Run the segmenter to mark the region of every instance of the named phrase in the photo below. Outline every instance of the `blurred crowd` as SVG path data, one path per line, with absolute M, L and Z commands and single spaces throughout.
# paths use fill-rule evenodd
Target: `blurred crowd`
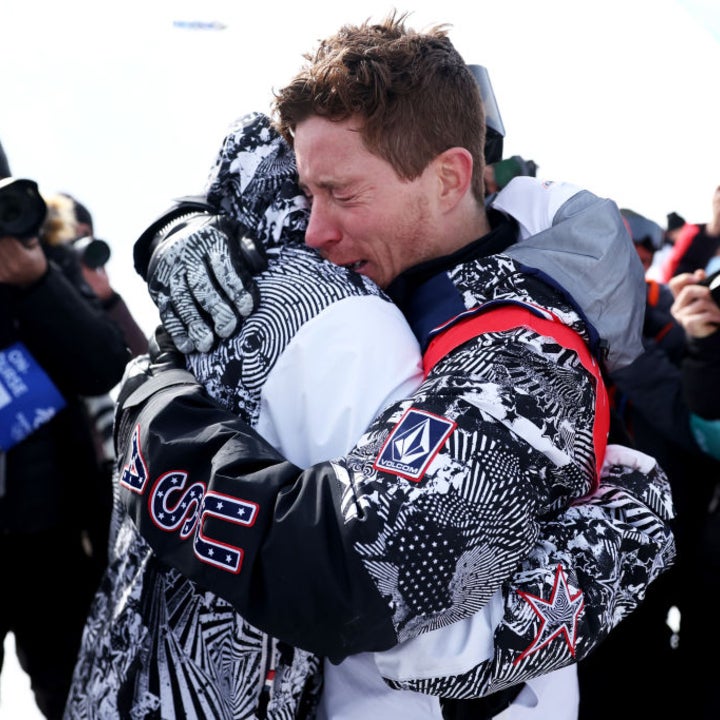
M 5 591 L 0 596 L 0 666 L 6 634 L 13 633 L 20 667 L 29 675 L 38 708 L 49 718 L 62 718 L 81 636 L 90 604 L 107 564 L 107 548 L 112 499 L 111 475 L 114 456 L 112 433 L 114 402 L 111 393 L 120 381 L 129 358 L 147 351 L 147 340 L 119 293 L 112 288 L 105 267 L 110 254 L 109 244 L 94 237 L 92 216 L 86 207 L 68 193 L 40 194 L 36 182 L 13 179 L 7 156 L 0 145 L 0 350 L 3 386 L 0 427 L 0 560 Z

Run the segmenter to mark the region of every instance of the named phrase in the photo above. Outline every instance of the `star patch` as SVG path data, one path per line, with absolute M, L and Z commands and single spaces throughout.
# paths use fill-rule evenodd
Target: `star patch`
M 374 464 L 374 469 L 394 474 L 416 482 L 421 480 L 431 462 L 455 428 L 457 423 L 419 409 L 409 408 L 392 431 L 383 446 Z
M 517 591 L 530 605 L 542 622 L 535 638 L 531 643 L 512 664 L 516 665 L 526 657 L 544 647 L 557 637 L 564 637 L 571 655 L 575 658 L 575 648 L 577 637 L 577 626 L 578 618 L 584 607 L 583 593 L 579 589 L 574 595 L 570 591 L 566 576 L 561 565 L 557 565 L 552 592 L 550 598 L 546 600 L 522 591 Z

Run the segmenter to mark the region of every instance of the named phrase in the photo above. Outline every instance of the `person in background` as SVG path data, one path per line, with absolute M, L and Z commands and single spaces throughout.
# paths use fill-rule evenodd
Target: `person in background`
M 526 160 L 518 155 L 503 159 L 493 163 L 488 163 L 485 168 L 484 176 L 486 201 L 489 201 L 515 177 L 523 176 L 536 177 L 538 167 L 534 161 L 530 160 Z
M 642 604 L 593 654 L 579 665 L 580 697 L 580 720 L 600 720 L 611 716 L 623 720 L 634 720 L 639 717 L 679 717 L 687 704 L 687 689 L 694 684 L 698 654 L 704 638 L 694 617 L 703 611 L 698 602 L 696 578 L 706 551 L 701 531 L 712 495 L 720 485 L 720 463 L 705 453 L 694 437 L 691 427 L 691 412 L 683 394 L 681 366 L 686 356 L 685 332 L 671 314 L 673 295 L 669 286 L 648 278 L 646 282 L 647 293 L 643 329 L 643 353 L 631 364 L 610 374 L 609 390 L 615 419 L 621 423 L 621 430 L 637 450 L 657 458 L 670 480 L 676 513 L 672 524 L 678 551 L 675 566 L 650 587 Z M 651 267 L 654 253 L 662 246 L 663 230 L 657 223 L 630 209 L 620 209 L 644 268 Z M 668 619 L 675 623 L 675 609 L 680 611 L 680 627 L 669 627 Z M 641 691 L 655 684 L 664 689 L 662 693 Z M 638 663 L 638 651 L 641 647 L 644 661 Z
M 720 410 L 716 404 L 720 383 L 720 335 L 717 331 L 720 326 L 719 292 L 714 288 L 715 284 L 708 285 L 709 274 L 702 269 L 676 276 L 669 282 L 674 299 L 671 309 L 672 315 L 685 331 L 687 342 L 687 352 L 682 365 L 685 397 L 692 412 L 693 431 L 704 450 L 720 460 L 719 424 Z
M 93 218 L 87 207 L 70 195 L 63 193 L 72 203 L 76 223 L 75 238 L 71 241 L 79 252 L 83 276 L 100 300 L 104 309 L 122 329 L 128 346 L 133 357 L 146 353 L 148 349 L 148 338 L 132 315 L 123 298 L 111 285 L 107 271 L 106 264 L 110 257 L 110 248 L 105 241 L 95 237 Z
M 686 224 L 686 220 L 676 212 L 672 211 L 666 215 L 666 226 L 664 235 L 665 239 L 665 245 L 674 245 L 678 238 L 681 230 Z
M 148 339 L 134 318 L 120 293 L 111 285 L 106 267 L 111 251 L 109 246 L 105 241 L 95 237 L 93 218 L 86 206 L 67 193 L 60 193 L 48 199 L 49 204 L 70 205 L 75 224 L 70 243 L 77 252 L 83 277 L 100 301 L 102 308 L 120 328 L 133 358 L 148 352 Z M 108 477 L 108 488 L 112 487 L 112 468 L 114 460 L 114 449 L 112 439 L 112 427 L 115 402 L 110 392 L 85 399 L 89 414 L 95 430 L 96 447 L 101 464 L 105 467 Z
M 685 226 L 686 222 L 679 214 L 674 211 L 666 215 L 666 226 L 663 235 L 662 247 L 654 252 L 651 266 L 646 270 L 646 278 L 660 282 L 661 270 L 667 258 L 670 254 L 682 228 Z
M 574 492 L 563 484 L 578 482 L 583 495 L 591 490 L 604 449 L 593 445 L 596 383 L 575 362 L 580 346 L 558 356 L 556 342 L 538 340 L 532 324 L 509 332 L 474 334 L 427 364 L 425 382 L 414 395 L 386 407 L 348 455 L 301 471 L 285 462 L 245 424 L 218 409 L 182 371 L 163 374 L 161 360 L 128 377 L 119 402 L 117 441 L 125 454 L 120 488 L 131 515 L 162 560 L 175 542 L 191 541 L 166 556 L 182 572 L 231 600 L 255 625 L 337 661 L 419 639 L 464 620 L 493 597 L 503 572 L 526 558 L 524 521 L 514 515 L 538 512 L 550 521 Z M 432 327 L 491 300 L 548 304 L 580 333 L 585 329 L 563 294 L 532 273 L 525 274 L 503 250 L 592 205 L 592 197 L 562 185 L 549 187 L 528 178 L 504 198 L 492 225 L 484 210 L 482 105 L 473 78 L 441 29 L 424 35 L 409 31 L 393 17 L 377 26 L 345 27 L 318 52 L 328 52 L 333 71 L 298 77 L 294 89 L 309 94 L 283 106 L 283 136 L 295 145 L 301 186 L 313 200 L 305 241 L 329 260 L 376 282 L 384 290 L 400 279 L 405 291 L 395 295 L 424 347 Z M 233 255 L 220 218 L 191 218 L 185 207 L 185 217 L 163 218 L 163 229 L 135 254 L 156 293 L 181 275 L 208 301 L 207 262 Z M 452 681 L 424 674 L 409 681 L 402 665 L 385 664 L 395 688 L 416 689 L 453 697 L 520 683 L 547 657 L 550 671 L 570 660 L 556 645 L 524 664 L 514 651 L 538 649 L 531 638 L 519 639 L 496 662 L 488 655 L 466 671 Z M 161 488 L 152 482 L 171 466 L 182 467 L 182 486 L 194 489 L 193 518 L 170 517 L 144 495 L 151 489 L 159 503 Z M 201 521 L 203 540 L 194 543 L 195 511 L 213 513 L 211 496 L 242 515 L 235 532 L 222 521 Z M 336 687 L 344 718 L 363 704 L 351 663 Z M 606 574 L 604 550 L 586 555 L 580 575 L 625 594 Z M 609 605 L 588 610 L 589 615 L 575 616 L 573 627 L 607 625 Z M 406 132 L 428 125 L 457 135 L 422 143 Z M 368 80 L 398 82 L 404 89 L 357 87 L 368 72 Z M 534 598 L 548 597 L 561 569 L 556 565 Z M 668 559 L 658 546 L 643 556 L 657 569 Z M 616 279 L 631 289 L 641 273 L 639 264 Z M 199 242 L 193 253 L 177 256 L 188 231 Z M 538 228 L 531 215 L 549 196 L 557 200 L 538 215 L 548 223 Z M 442 659 L 427 652 L 428 671 L 447 673 Z M 344 83 L 340 88 L 313 87 L 319 77 Z M 620 214 L 606 205 L 609 236 Z M 195 422 L 205 427 L 202 446 L 193 442 Z M 564 526 L 565 541 L 590 529 Z M 431 78 L 433 104 L 417 88 Z M 508 641 L 520 626 L 495 631 Z M 362 99 L 381 102 L 359 115 Z M 396 153 L 398 140 L 410 144 L 410 154 Z M 577 631 L 578 642 L 591 641 L 592 632 Z M 422 653 L 408 653 L 412 673 Z M 148 509 L 158 523 L 154 534 L 145 515 Z M 443 115 L 443 123 L 431 122 L 432 108 Z M 385 120 L 393 127 L 394 139 L 387 142 Z M 445 106 L 462 109 L 462 118 L 447 112 Z M 183 387 L 162 387 L 175 377 Z M 347 106 L 333 104 L 357 93 Z M 640 514 L 647 520 L 654 515 L 648 506 Z M 502 665 L 500 682 L 489 677 Z M 512 217 L 528 223 L 520 232 Z M 171 537 L 170 523 L 183 537 Z
M 0 595 L 0 662 L 5 635 L 13 633 L 20 667 L 29 675 L 36 703 L 48 720 L 61 719 L 86 616 L 103 564 L 95 558 L 107 556 L 97 511 L 98 494 L 105 479 L 100 475 L 83 397 L 107 392 L 119 382 L 130 356 L 118 326 L 108 317 L 83 279 L 75 252 L 57 237 L 64 225 L 63 219 L 46 213 L 46 205 L 33 181 L 17 181 L 9 176 L 1 187 L 0 202 L 13 204 L 13 194 L 19 186 L 32 201 L 9 229 L 4 220 L 10 215 L 0 211 L 0 384 L 4 400 L 0 413 L 0 555 L 3 591 Z
M 688 348 L 682 362 L 682 378 L 684 398 L 691 413 L 691 428 L 698 443 L 709 456 L 720 462 L 720 318 L 719 295 L 706 284 L 707 274 L 702 268 L 690 273 L 682 273 L 672 278 L 669 284 L 675 298 L 671 309 L 672 315 L 685 331 Z M 697 599 L 694 612 L 681 620 L 681 649 L 683 632 L 691 630 L 697 642 L 684 654 L 683 659 L 691 669 L 688 674 L 685 696 L 692 694 L 693 716 L 701 720 L 714 720 L 720 716 L 720 697 L 717 691 L 717 674 L 715 664 L 706 660 L 702 653 L 720 644 L 720 625 L 713 610 L 713 600 L 720 592 L 720 484 L 716 482 L 707 513 L 699 528 L 701 539 L 697 561 L 697 572 L 692 581 L 692 591 Z M 692 478 L 695 485 L 704 478 Z
M 672 277 L 680 274 L 691 273 L 698 269 L 706 269 L 710 261 L 717 253 L 720 248 L 720 184 L 714 191 L 711 204 L 711 217 L 707 223 L 685 223 L 678 231 L 676 239 L 672 247 L 663 261 L 657 273 L 657 278 L 660 282 L 668 283 Z
M 635 249 L 640 260 L 647 280 L 647 273 L 654 261 L 655 254 L 661 250 L 664 242 L 664 232 L 658 224 L 642 215 L 630 209 L 622 208 L 621 212 Z

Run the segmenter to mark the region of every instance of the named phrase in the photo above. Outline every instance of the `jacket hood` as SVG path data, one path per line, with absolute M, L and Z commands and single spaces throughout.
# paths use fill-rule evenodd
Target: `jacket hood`
M 307 199 L 298 186 L 295 157 L 291 148 L 277 132 L 266 114 L 252 113 L 239 119 L 231 126 L 210 173 L 206 189 L 208 202 L 241 222 L 251 235 L 267 249 L 292 242 L 302 244 L 309 214 L 309 205 Z
M 494 199 L 492 206 L 517 220 L 520 234 L 518 242 L 503 251 L 523 267 L 539 271 L 570 298 L 586 321 L 597 334 L 604 349 L 604 362 L 609 372 L 625 367 L 642 353 L 642 330 L 646 298 L 644 271 L 616 204 L 570 184 L 548 182 L 529 177 L 516 177 Z

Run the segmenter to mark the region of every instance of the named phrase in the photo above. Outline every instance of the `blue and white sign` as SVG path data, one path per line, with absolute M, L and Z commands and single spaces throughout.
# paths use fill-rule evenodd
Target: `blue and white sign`
M 23 343 L 18 342 L 0 351 L 0 450 L 6 451 L 24 439 L 49 420 L 66 405 L 65 400 L 50 379 L 31 354 Z

